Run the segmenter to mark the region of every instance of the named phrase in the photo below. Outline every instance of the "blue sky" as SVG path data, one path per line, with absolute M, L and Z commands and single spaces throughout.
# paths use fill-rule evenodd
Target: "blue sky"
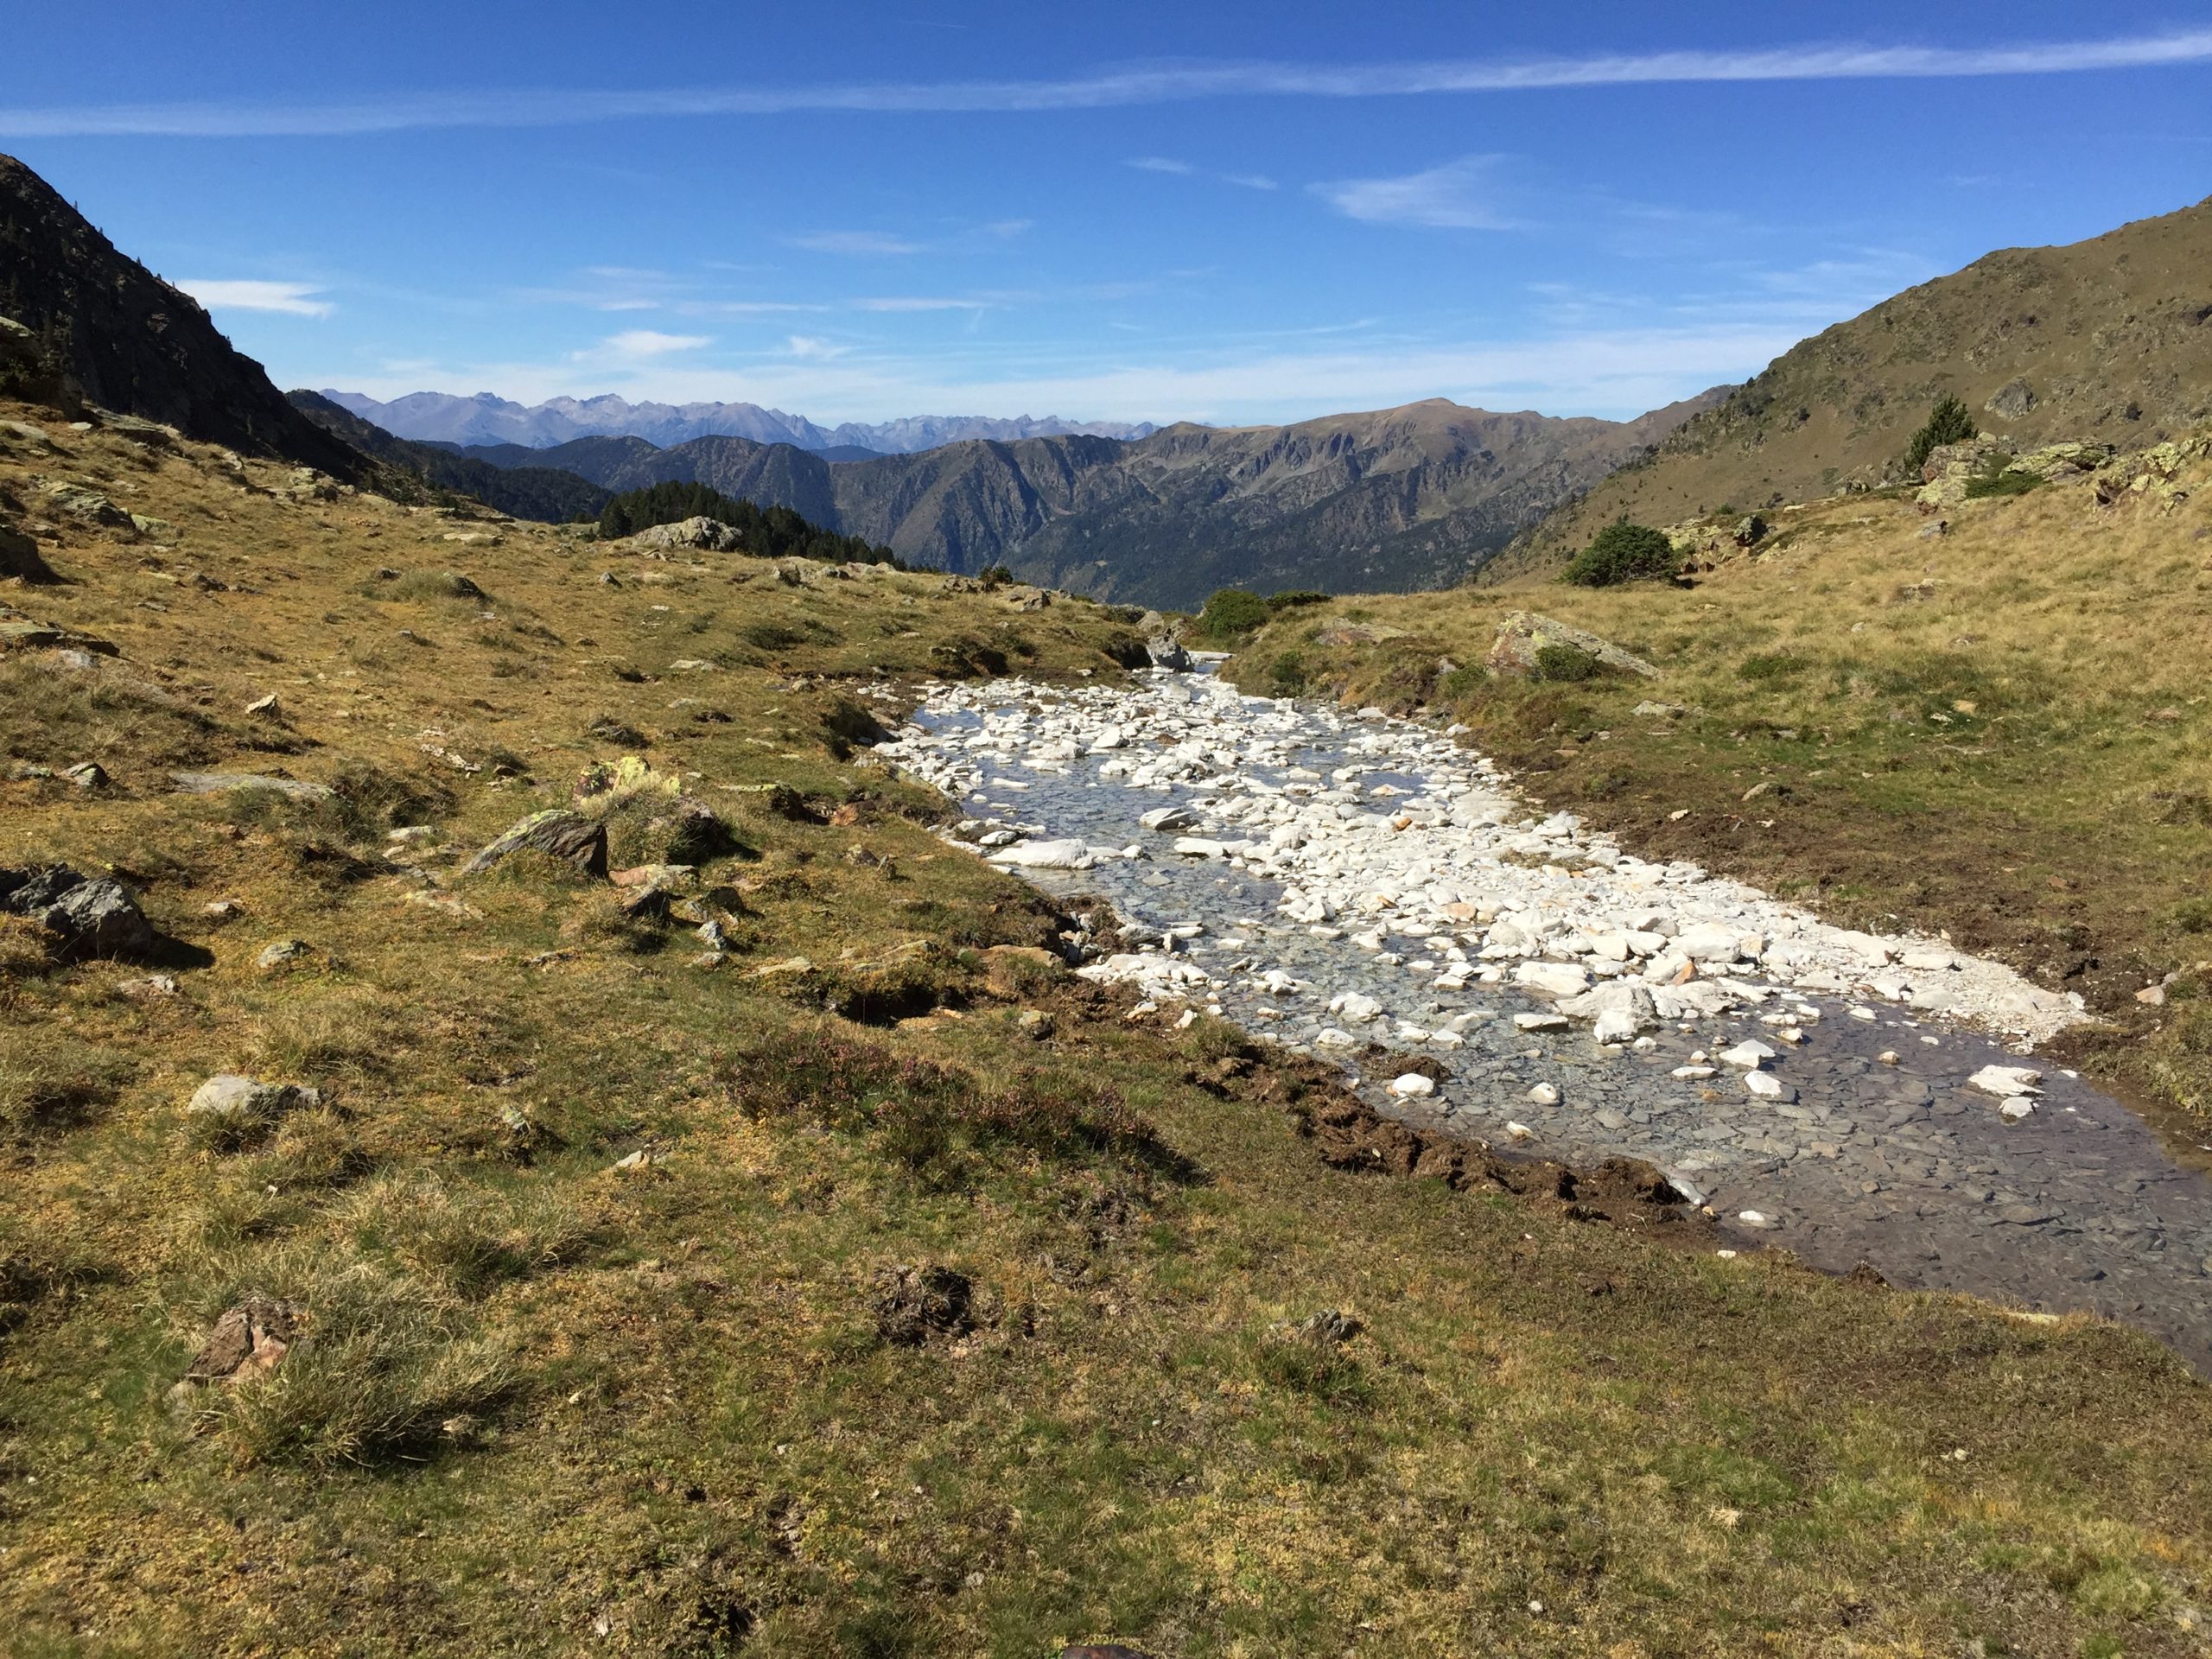
M 830 422 L 931 413 L 1269 422 L 1441 396 L 1493 408 L 1625 416 L 1753 371 L 1796 339 L 1995 247 L 2073 240 L 2212 194 L 2212 26 L 2201 5 L 2127 11 L 2044 3 L 1371 5 L 1268 3 L 705 5 L 131 3 L 16 9 L 0 75 L 0 147 L 34 165 L 127 251 L 196 293 L 280 384 L 362 389 L 755 401 Z

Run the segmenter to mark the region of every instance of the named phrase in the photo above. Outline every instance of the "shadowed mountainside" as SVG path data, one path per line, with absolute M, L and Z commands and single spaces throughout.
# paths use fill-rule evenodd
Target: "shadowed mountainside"
M 65 397 L 175 427 L 186 435 L 251 454 L 283 457 L 358 483 L 373 471 L 365 456 L 294 410 L 256 362 L 234 350 L 197 302 L 122 253 L 35 173 L 15 158 L 0 155 L 0 315 L 25 327 Z

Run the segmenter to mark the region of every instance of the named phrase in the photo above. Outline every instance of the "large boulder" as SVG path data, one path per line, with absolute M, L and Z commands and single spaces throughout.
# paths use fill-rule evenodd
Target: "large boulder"
M 54 572 L 47 565 L 34 538 L 21 531 L 0 524 L 0 579 L 14 578 L 30 582 L 48 582 L 56 580 Z
M 627 538 L 626 545 L 639 550 L 660 550 L 681 549 L 715 551 L 741 550 L 743 545 L 741 534 L 735 527 L 705 516 L 697 516 L 671 524 L 652 526 Z
M 67 958 L 140 956 L 152 950 L 156 936 L 128 888 L 112 878 L 88 879 L 63 865 L 33 870 L 0 870 L 0 911 L 29 918 L 58 937 L 60 954 Z
M 2038 400 L 2025 378 L 2015 378 L 1997 390 L 1984 404 L 1985 410 L 2008 421 L 2019 420 L 2032 410 Z
M 45 494 L 51 508 L 88 525 L 136 533 L 131 514 L 105 494 L 85 486 L 61 480 L 48 486 Z
M 1660 670 L 1599 636 L 1532 612 L 1517 611 L 1509 613 L 1499 625 L 1490 655 L 1490 664 L 1493 671 L 1526 674 L 1536 668 L 1539 652 L 1548 647 L 1564 646 L 1585 652 L 1608 668 L 1648 678 L 1659 678 Z
M 604 879 L 607 873 L 607 842 L 605 824 L 563 809 L 549 809 L 524 817 L 480 852 L 465 866 L 465 873 L 480 873 L 490 869 L 518 852 L 531 849 L 572 864 L 587 874 Z

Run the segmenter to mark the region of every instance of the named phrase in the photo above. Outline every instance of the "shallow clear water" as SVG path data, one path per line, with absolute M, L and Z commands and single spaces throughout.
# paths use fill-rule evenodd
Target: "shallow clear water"
M 1792 992 L 1770 1007 L 1809 1003 L 1821 1014 L 1792 1049 L 1753 1011 L 1661 1027 L 1645 1050 L 1599 1047 L 1586 1027 L 1535 1036 L 1513 1028 L 1514 1014 L 1551 1014 L 1553 1005 L 1505 983 L 1438 991 L 1429 939 L 1387 938 L 1403 963 L 1277 916 L 1278 884 L 1214 860 L 1177 857 L 1136 819 L 1154 806 L 1205 801 L 1206 789 L 1135 790 L 1098 774 L 1108 756 L 1086 755 L 1040 768 L 995 759 L 966 811 L 1022 825 L 1039 836 L 1147 848 L 1146 859 L 1103 861 L 1090 870 L 1024 872 L 1060 895 L 1099 894 L 1124 918 L 1162 928 L 1197 922 L 1204 931 L 1178 948 L 1224 982 L 1195 999 L 1271 1040 L 1306 1050 L 1332 1019 L 1327 1003 L 1346 991 L 1376 997 L 1399 1025 L 1459 1034 L 1456 1049 L 1410 1040 L 1404 1050 L 1440 1060 L 1453 1075 L 1430 1099 L 1402 1103 L 1383 1088 L 1400 1068 L 1337 1055 L 1375 1104 L 1397 1116 L 1573 1163 L 1631 1154 L 1697 1186 L 1746 1243 L 1773 1243 L 1836 1272 L 1866 1261 L 1896 1285 L 1970 1292 L 2049 1312 L 2089 1310 L 2142 1326 L 2212 1372 L 2212 1182 L 2169 1157 L 2157 1136 L 2119 1101 L 2050 1067 L 2034 1113 L 2013 1122 L 1965 1080 L 1985 1065 L 2022 1065 L 2020 1055 L 1978 1033 L 1933 1025 L 1876 1001 L 1872 1020 L 1849 1014 L 1867 999 Z M 1732 1067 L 1707 1082 L 1670 1077 L 1697 1050 L 1715 1054 L 1747 1037 L 1783 1051 L 1771 1067 L 1796 1096 L 1780 1103 L 1751 1098 Z M 1348 733 L 1300 731 L 1284 762 L 1321 772 L 1375 758 L 1346 747 Z M 1358 783 L 1421 793 L 1432 781 L 1419 769 L 1363 771 Z M 950 741 L 977 728 L 975 714 L 923 712 L 921 726 Z M 1255 982 L 1274 968 L 1310 986 L 1290 996 L 1267 994 Z M 1243 775 L 1279 782 L 1282 768 L 1243 766 Z M 1560 1091 L 1553 1106 L 1527 1097 L 1541 1083 Z M 1774 1224 L 1751 1230 L 1736 1218 L 1749 1210 Z

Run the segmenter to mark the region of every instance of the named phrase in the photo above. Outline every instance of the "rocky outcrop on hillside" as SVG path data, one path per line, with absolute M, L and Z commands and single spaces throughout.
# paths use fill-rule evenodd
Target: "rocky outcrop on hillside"
M 1623 468 L 1522 536 L 1493 568 L 1500 575 L 1560 563 L 1615 518 L 1661 525 L 1731 509 L 1744 512 L 1884 484 L 1910 483 L 1901 463 L 1909 439 L 1940 398 L 1956 396 L 1986 418 L 1993 444 L 2020 456 L 2070 442 L 2133 451 L 2171 437 L 2212 416 L 2212 200 L 2074 245 L 1996 251 L 1960 271 L 1910 289 L 1796 346 L 1713 408 L 1685 423 L 1645 461 Z
M 19 357 L 27 341 L 35 341 L 36 362 L 13 371 L 12 395 L 51 404 L 86 403 L 175 428 L 187 435 L 251 454 L 283 457 L 350 482 L 369 481 L 375 469 L 364 455 L 294 410 L 257 363 L 236 352 L 195 301 L 124 254 L 31 169 L 12 157 L 0 155 L 0 315 L 21 326 L 10 333 Z

